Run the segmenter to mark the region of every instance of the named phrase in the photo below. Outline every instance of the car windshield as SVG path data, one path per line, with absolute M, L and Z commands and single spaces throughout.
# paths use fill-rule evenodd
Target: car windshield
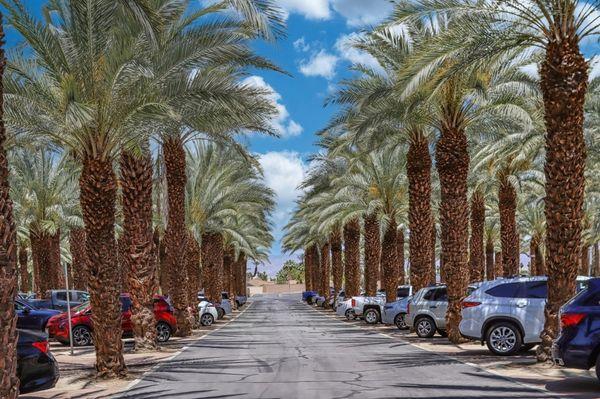
M 410 294 L 410 290 L 408 287 L 404 287 L 402 288 L 398 288 L 397 293 L 397 297 L 402 298 L 408 297 Z

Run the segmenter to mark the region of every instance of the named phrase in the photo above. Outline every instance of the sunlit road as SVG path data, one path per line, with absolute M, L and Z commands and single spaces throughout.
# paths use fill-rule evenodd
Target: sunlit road
M 550 397 L 541 392 L 443 356 L 428 352 L 370 330 L 358 328 L 315 311 L 299 300 L 300 294 L 277 297 L 258 297 L 242 315 L 233 322 L 201 339 L 170 361 L 161 365 L 120 397 L 151 399 L 156 398 L 400 398 L 484 398 L 489 399 L 513 397 L 524 398 Z

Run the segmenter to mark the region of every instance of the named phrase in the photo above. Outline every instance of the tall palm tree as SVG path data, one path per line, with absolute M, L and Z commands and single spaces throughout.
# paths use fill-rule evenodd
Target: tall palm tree
M 471 233 L 469 245 L 469 274 L 471 282 L 477 282 L 482 281 L 485 274 L 484 241 L 485 211 L 485 202 L 483 193 L 479 190 L 475 190 L 471 195 L 470 218 L 470 223 Z

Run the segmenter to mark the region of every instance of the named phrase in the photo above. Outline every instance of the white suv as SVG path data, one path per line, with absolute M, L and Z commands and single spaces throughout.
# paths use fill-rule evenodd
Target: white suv
M 481 283 L 479 288 L 462 301 L 462 320 L 459 327 L 461 334 L 466 337 L 484 342 L 492 353 L 505 356 L 528 350 L 541 342 L 540 336 L 545 320 L 544 310 L 547 297 L 547 277 L 542 277 L 499 279 Z M 578 290 L 582 288 L 587 277 L 578 277 Z

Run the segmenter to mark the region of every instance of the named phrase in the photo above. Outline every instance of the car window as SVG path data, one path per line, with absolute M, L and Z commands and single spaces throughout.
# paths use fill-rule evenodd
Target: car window
M 600 306 L 600 292 L 597 292 L 590 295 L 582 301 L 582 306 Z
M 228 293 L 222 293 L 222 299 L 226 299 L 225 300 L 229 299 Z
M 56 295 L 56 299 L 58 300 L 65 301 L 67 300 L 66 293 L 67 292 L 57 292 Z
M 500 284 L 494 287 L 487 290 L 486 293 L 490 295 L 495 297 L 510 298 L 518 298 L 523 296 L 522 283 L 508 283 Z
M 423 299 L 426 300 L 433 300 L 433 298 L 437 290 L 435 289 L 431 289 L 424 294 Z
M 440 288 L 436 290 L 436 293 L 433 300 L 438 301 L 448 301 L 447 288 Z
M 540 299 L 547 299 L 548 290 L 547 281 L 535 281 L 533 282 L 527 282 L 525 285 L 527 298 Z
M 122 309 L 123 312 L 130 310 L 131 306 L 131 299 L 128 297 L 121 297 Z
M 398 288 L 397 291 L 397 297 L 399 298 L 403 298 L 408 297 L 410 293 L 410 289 L 408 287 L 404 287 L 402 288 Z
M 90 297 L 89 293 L 85 292 L 79 292 L 78 295 L 78 301 L 81 302 L 88 302 L 90 298 Z

